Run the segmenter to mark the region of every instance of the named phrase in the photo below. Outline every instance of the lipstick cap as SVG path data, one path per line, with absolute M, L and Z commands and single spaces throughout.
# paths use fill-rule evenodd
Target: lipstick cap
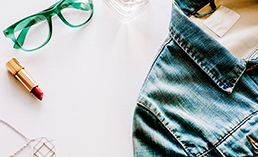
M 32 77 L 26 72 L 24 66 L 15 58 L 13 58 L 6 63 L 6 67 L 11 74 L 21 83 L 22 83 L 25 88 L 30 92 L 31 92 L 34 87 L 38 86 L 38 85 Z
M 13 58 L 6 63 L 6 67 L 11 74 L 13 75 L 17 74 L 20 70 L 24 69 L 24 66 L 15 58 Z

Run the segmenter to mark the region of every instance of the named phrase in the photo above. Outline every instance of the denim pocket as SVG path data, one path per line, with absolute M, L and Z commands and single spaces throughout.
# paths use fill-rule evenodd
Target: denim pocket
M 231 135 L 220 145 L 217 148 L 226 156 L 257 156 L 258 154 L 258 114 L 256 114 L 251 118 Z

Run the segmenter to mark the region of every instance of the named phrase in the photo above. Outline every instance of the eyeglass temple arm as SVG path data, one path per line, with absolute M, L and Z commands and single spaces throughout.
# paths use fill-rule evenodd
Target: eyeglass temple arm
M 33 25 L 41 21 L 44 21 L 42 20 L 36 20 L 34 19 L 29 22 L 28 23 L 25 27 L 21 28 L 18 28 L 17 31 L 21 30 L 22 28 L 22 30 L 19 35 L 17 39 L 17 40 L 20 45 L 20 46 L 16 44 L 14 44 L 14 48 L 17 49 L 19 49 L 21 45 L 22 46 L 23 46 L 25 39 L 26 36 L 28 32 L 32 25 Z M 54 4 L 48 8 L 38 13 L 41 13 L 51 10 L 59 3 L 61 2 L 58 2 Z M 37 19 L 39 19 L 38 17 Z
M 87 11 L 93 8 L 92 1 L 93 0 L 89 0 L 89 3 L 86 4 L 81 2 L 74 2 L 73 0 L 70 2 L 68 1 L 67 3 L 63 3 L 61 7 L 61 9 L 70 8 L 71 5 L 73 9 L 74 8 L 82 10 Z M 60 3 L 60 1 L 54 4 L 48 8 L 40 12 L 41 13 L 47 12 L 47 11 L 51 10 L 56 7 L 56 5 Z
M 22 30 L 19 35 L 17 39 L 17 41 L 20 45 L 20 46 L 15 43 L 13 47 L 16 49 L 19 49 L 21 45 L 22 46 L 23 46 L 25 39 L 26 36 L 28 32 L 32 25 L 33 25 L 41 21 L 44 21 L 42 20 L 36 20 L 34 19 L 29 22 L 28 23 L 26 26 L 21 28 L 17 28 L 16 32 L 22 29 Z M 52 9 L 59 3 L 61 2 L 58 2 L 54 4 L 48 8 L 38 13 L 42 13 L 48 11 Z M 37 19 L 39 19 L 38 17 Z
M 93 8 L 92 1 L 93 0 L 89 0 L 89 3 L 86 4 L 81 2 L 74 2 L 73 0 L 70 2 L 68 1 L 67 3 L 63 3 L 61 7 L 61 9 L 69 8 L 71 6 L 74 8 L 82 10 L 87 11 Z M 60 3 L 60 1 L 54 4 L 48 8 L 40 12 L 41 13 L 43 13 L 47 11 L 51 10 L 56 7 L 56 5 Z
M 25 38 L 27 33 L 30 28 L 28 27 L 26 28 L 24 28 L 19 35 L 17 39 L 17 42 L 20 44 L 18 45 L 15 43 L 13 47 L 16 49 L 19 49 L 21 45 L 22 46 L 23 46 Z
M 88 11 L 92 9 L 92 4 L 90 3 L 84 4 L 86 3 L 78 3 L 80 2 L 74 3 L 75 2 L 71 3 L 73 2 L 70 2 L 62 4 L 61 9 L 69 8 L 73 8 L 85 11 Z
M 45 20 L 45 19 L 37 17 L 37 18 L 34 19 L 29 21 L 27 25 L 24 27 L 19 28 L 19 26 L 16 31 L 16 32 L 20 30 L 22 30 L 19 35 L 17 39 L 17 41 L 19 44 L 20 45 L 14 44 L 14 48 L 17 49 L 19 49 L 21 45 L 22 46 L 23 46 L 25 39 L 26 36 L 28 32 L 31 27 L 32 26 L 37 23 L 41 21 Z

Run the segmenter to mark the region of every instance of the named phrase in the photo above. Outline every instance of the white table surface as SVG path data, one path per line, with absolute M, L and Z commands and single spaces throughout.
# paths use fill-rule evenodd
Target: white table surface
M 83 27 L 72 29 L 61 22 L 58 18 L 53 18 L 53 36 L 47 45 L 37 51 L 27 52 L 13 49 L 13 42 L 0 33 L 0 119 L 4 120 L 29 138 L 47 137 L 53 139 L 55 144 L 57 157 L 133 157 L 132 132 L 133 114 L 139 92 L 156 54 L 167 36 L 169 23 L 172 0 L 151 0 L 144 10 L 130 20 L 124 20 L 102 0 L 93 0 L 95 13 L 91 21 Z M 0 27 L 2 31 L 15 22 L 23 18 L 47 8 L 56 2 L 55 0 L 23 0 L 17 1 L 11 0 L 1 2 L 0 17 Z M 13 57 L 18 58 L 31 76 L 35 79 L 44 93 L 43 101 L 37 100 L 34 96 L 27 92 L 25 88 L 6 71 L 5 63 Z M 0 157 L 7 157 L 26 144 L 26 141 L 11 129 L 0 123 Z M 32 145 L 25 149 L 32 150 Z

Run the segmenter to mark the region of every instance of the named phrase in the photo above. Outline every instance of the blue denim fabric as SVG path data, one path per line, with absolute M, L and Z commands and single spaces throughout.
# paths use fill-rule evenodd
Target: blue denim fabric
M 134 156 L 171 156 L 175 157 L 184 156 L 213 156 L 217 157 L 230 156 L 234 157 L 243 156 L 253 156 L 257 155 L 254 143 L 249 141 L 247 136 L 251 137 L 254 141 L 258 141 L 258 67 L 258 59 L 240 59 L 236 58 L 224 47 L 192 22 L 188 17 L 210 1 L 199 1 L 201 5 L 196 5 L 199 0 L 195 0 L 195 5 L 190 4 L 194 1 L 181 0 L 183 1 L 176 0 L 176 4 L 173 4 L 169 35 L 160 49 L 140 92 L 134 116 L 133 133 Z

